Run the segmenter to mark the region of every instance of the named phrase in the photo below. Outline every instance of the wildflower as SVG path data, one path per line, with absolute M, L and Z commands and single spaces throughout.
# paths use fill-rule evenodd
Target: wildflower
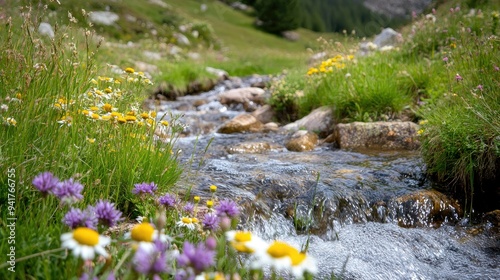
M 207 206 L 210 210 L 212 208 L 214 203 L 213 200 L 208 200 L 206 203 Z
M 495 65 L 493 66 L 495 71 L 500 71 L 500 67 L 499 67 Z
M 139 246 L 133 258 L 132 262 L 134 266 L 134 270 L 142 274 L 147 275 L 152 275 L 154 280 L 159 274 L 168 272 L 167 259 L 167 244 L 166 244 L 159 240 L 154 242 L 152 247 Z
M 148 113 L 144 112 L 140 114 L 141 118 L 145 119 L 149 119 L 149 117 L 150 117 Z
M 8 111 L 9 107 L 7 106 L 9 105 L 3 104 L 0 106 L 0 110 L 4 111 Z
M 117 122 L 122 124 L 127 122 L 127 120 L 125 118 L 121 117 L 120 116 L 117 120 Z
M 292 269 L 292 274 L 297 278 L 302 278 L 306 272 L 312 274 L 316 274 L 317 272 L 317 266 L 315 260 L 310 256 L 304 253 L 296 251 L 292 251 L 289 256 L 291 259 L 292 264 L 291 271 Z
M 100 109 L 96 106 L 92 106 L 88 109 L 90 109 L 90 111 L 94 111 L 94 112 L 99 110 Z
M 457 46 L 455 42 L 453 42 L 450 44 L 450 48 L 455 49 Z
M 183 246 L 183 252 L 177 257 L 177 261 L 180 267 L 186 267 L 188 266 L 194 269 L 196 275 L 200 274 L 200 273 L 209 268 L 215 264 L 215 251 L 208 249 L 205 243 L 200 243 L 196 246 L 186 241 Z
M 110 238 L 105 236 L 101 236 L 98 232 L 92 229 L 84 227 L 79 227 L 71 232 L 62 234 L 61 236 L 62 246 L 64 248 L 72 250 L 74 257 L 80 257 L 84 260 L 92 260 L 96 253 L 108 258 L 108 254 L 104 248 L 106 246 L 111 242 Z
M 43 195 L 47 195 L 47 194 L 52 192 L 59 182 L 59 178 L 52 176 L 54 175 L 50 172 L 43 172 L 38 175 L 34 178 L 32 182 L 33 186 L 39 190 Z
M 154 182 L 148 183 L 143 182 L 143 183 L 133 185 L 135 186 L 133 190 L 132 191 L 133 194 L 144 194 L 148 193 L 152 195 L 153 195 L 156 190 L 157 190 L 157 186 Z
M 133 122 L 137 121 L 137 118 L 136 117 L 131 115 L 127 115 L 126 117 L 125 115 L 125 120 L 128 122 Z
M 420 129 L 417 131 L 417 135 L 422 135 L 424 133 L 424 129 Z
M 162 205 L 168 208 L 169 207 L 174 207 L 176 204 L 176 200 L 174 196 L 169 194 L 165 194 L 165 195 L 159 198 L 158 202 Z
M 240 252 L 247 253 L 253 253 L 264 248 L 267 248 L 267 243 L 259 237 L 254 235 L 250 232 L 242 231 L 236 231 L 227 231 L 225 234 L 227 239 L 230 243 L 233 248 Z
M 105 103 L 102 107 L 103 110 L 107 112 L 111 112 L 112 110 L 112 105 L 108 103 Z
M 79 182 L 73 181 L 75 180 L 71 178 L 62 182 L 59 182 L 53 190 L 53 193 L 64 203 L 68 203 L 70 204 L 78 201 L 82 199 L 84 197 L 81 193 L 83 189 L 83 184 L 82 186 Z
M 84 211 L 77 208 L 71 208 L 66 214 L 63 219 L 63 223 L 70 227 L 71 229 L 75 229 L 79 227 L 84 227 L 89 228 L 95 230 L 97 229 L 97 217 L 94 212 L 94 208 L 90 206 Z
M 199 203 L 200 199 L 200 196 L 194 196 L 194 199 L 193 199 L 195 203 Z
M 457 73 L 455 76 L 455 80 L 458 82 L 463 80 L 463 78 Z
M 194 205 L 191 203 L 186 203 L 184 207 L 183 208 L 184 211 L 190 214 L 192 214 L 194 211 Z
M 195 220 L 192 218 L 186 217 L 182 217 L 181 220 L 176 223 L 178 227 L 185 227 L 191 230 L 194 230 L 195 228 L 195 221 L 197 221 L 197 219 Z
M 161 240 L 159 241 L 165 242 L 169 240 L 168 236 L 163 233 L 156 230 L 152 224 L 145 222 L 142 219 L 141 222 L 133 227 L 130 232 L 126 233 L 125 236 L 126 239 L 131 239 L 139 244 L 139 246 L 152 246 L 152 242 L 156 240 Z
M 217 188 L 217 186 L 213 185 L 210 186 L 210 190 L 212 193 L 216 192 Z
M 169 122 L 165 120 L 162 120 L 160 123 L 164 126 L 168 126 L 169 124 Z
M 215 207 L 216 212 L 219 217 L 222 216 L 227 216 L 231 218 L 233 218 L 239 215 L 239 209 L 235 202 L 230 200 L 224 200 L 220 201 L 218 206 Z
M 212 213 L 209 213 L 205 214 L 202 224 L 204 229 L 212 231 L 216 230 L 219 226 L 219 221 L 218 216 Z
M 12 126 L 16 126 L 17 122 L 14 118 L 10 117 L 9 116 L 6 120 L 6 124 Z
M 129 67 L 128 66 L 125 70 L 126 74 L 127 73 L 133 74 L 135 71 L 133 68 Z
M 266 265 L 270 265 L 272 267 L 277 270 L 284 270 L 291 269 L 292 265 L 292 261 L 291 256 L 298 254 L 298 250 L 286 243 L 281 241 L 274 241 L 264 250 L 256 251 L 256 258 L 252 265 L 253 268 L 261 268 Z
M 117 222 L 121 220 L 121 217 L 122 213 L 118 210 L 116 209 L 115 204 L 105 200 L 99 200 L 95 206 L 95 213 L 99 222 L 100 223 L 106 226 L 111 227 L 117 224 Z
M 428 120 L 421 120 L 420 122 L 419 120 L 419 125 L 424 125 L 428 123 Z
M 483 85 L 479 84 L 476 88 L 481 91 L 483 91 Z
M 444 61 L 442 62 L 446 62 L 444 63 L 448 62 L 449 58 L 448 60 L 448 57 L 444 57 L 442 60 Z

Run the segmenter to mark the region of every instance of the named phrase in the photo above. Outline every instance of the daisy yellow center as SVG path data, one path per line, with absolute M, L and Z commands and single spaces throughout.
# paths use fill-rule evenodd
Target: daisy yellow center
M 148 119 L 149 118 L 149 114 L 144 112 L 142 114 L 141 112 L 141 117 L 144 119 Z
M 130 73 L 134 73 L 135 71 L 133 68 L 129 67 L 125 69 L 125 72 Z
M 296 266 L 303 262 L 306 257 L 306 254 L 302 253 L 297 253 L 295 254 L 291 254 L 290 258 L 291 258 L 293 267 L 294 266 Z
M 103 109 L 107 112 L 111 112 L 112 110 L 112 105 L 108 103 L 107 103 L 103 105 Z
M 244 243 L 232 242 L 231 243 L 231 244 L 235 250 L 236 250 L 243 253 L 252 253 L 255 251 L 245 246 L 245 244 Z
M 188 217 L 183 217 L 182 220 L 183 223 L 186 224 L 190 224 L 192 223 L 192 219 Z
M 83 245 L 94 246 L 98 244 L 99 242 L 99 235 L 96 231 L 89 228 L 81 227 L 79 227 L 73 231 L 73 237 L 79 244 Z
M 284 258 L 282 257 L 290 256 L 297 253 L 297 250 L 286 243 L 279 241 L 275 241 L 268 247 L 267 252 L 268 254 L 274 258 Z
M 250 241 L 252 237 L 251 232 L 237 232 L 235 235 L 234 240 L 238 242 L 245 242 Z
M 126 118 L 120 117 L 116 120 L 120 123 L 125 123 L 128 121 L 125 119 Z
M 147 223 L 142 223 L 137 225 L 133 228 L 131 232 L 131 236 L 133 240 L 138 241 L 152 242 L 153 238 L 154 228 L 151 224 Z

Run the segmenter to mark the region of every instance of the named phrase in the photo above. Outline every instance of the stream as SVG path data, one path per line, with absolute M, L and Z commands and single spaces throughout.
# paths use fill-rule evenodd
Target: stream
M 452 200 L 432 190 L 432 183 L 426 178 L 424 165 L 418 153 L 410 151 L 348 151 L 336 149 L 330 144 L 320 144 L 311 152 L 290 152 L 283 146 L 290 133 L 281 132 L 222 134 L 216 132 L 218 126 L 244 111 L 243 106 L 226 106 L 218 102 L 218 95 L 228 89 L 249 86 L 263 82 L 263 76 L 222 81 L 213 90 L 196 95 L 180 97 L 173 101 L 160 101 L 160 112 L 183 115 L 180 120 L 186 124 L 185 134 L 175 144 L 181 151 L 180 161 L 187 166 L 187 172 L 179 184 L 190 187 L 193 195 L 210 196 L 208 186 L 216 184 L 218 198 L 229 198 L 237 201 L 243 210 L 240 227 L 251 231 L 267 240 L 280 239 L 300 248 L 309 240 L 308 252 L 316 259 L 319 271 L 315 279 L 354 279 L 500 279 L 500 235 L 498 229 L 488 223 L 471 226 L 464 220 L 459 206 Z

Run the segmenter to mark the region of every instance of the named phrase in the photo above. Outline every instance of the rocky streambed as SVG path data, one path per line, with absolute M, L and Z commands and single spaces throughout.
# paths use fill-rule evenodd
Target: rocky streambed
M 500 242 L 498 213 L 481 225 L 471 226 L 463 218 L 461 206 L 454 200 L 435 190 L 425 174 L 425 166 L 415 149 L 418 145 L 417 125 L 405 122 L 366 124 L 347 124 L 332 130 L 333 122 L 328 110 L 324 108 L 293 124 L 282 125 L 272 122 L 272 111 L 265 104 L 265 91 L 254 86 L 264 84 L 266 77 L 255 77 L 222 81 L 213 90 L 196 95 L 179 97 L 175 100 L 151 101 L 149 105 L 165 113 L 183 116 L 179 119 L 187 125 L 176 145 L 182 152 L 180 158 L 188 170 L 179 185 L 191 189 L 192 194 L 209 197 L 208 185 L 218 185 L 218 197 L 235 199 L 244 208 L 241 227 L 255 232 L 266 239 L 282 239 L 300 247 L 310 238 L 309 251 L 317 259 L 320 271 L 316 279 L 330 279 L 332 274 L 344 279 L 497 279 L 500 274 Z

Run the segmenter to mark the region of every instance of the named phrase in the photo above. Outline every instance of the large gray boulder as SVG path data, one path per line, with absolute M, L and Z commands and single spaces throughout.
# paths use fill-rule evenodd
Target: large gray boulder
M 321 136 L 325 136 L 329 134 L 333 131 L 334 124 L 333 111 L 330 107 L 324 106 L 314 110 L 308 115 L 301 119 L 289 124 L 283 126 L 283 129 L 291 131 L 306 130 L 313 132 L 315 132 Z
M 224 92 L 219 95 L 219 100 L 221 104 L 225 104 L 229 105 L 234 104 L 247 104 L 251 102 L 258 104 L 264 104 L 264 98 L 265 90 L 255 87 L 246 87 L 242 88 L 232 89 Z
M 366 123 L 362 122 L 353 122 L 355 123 L 341 124 L 336 124 L 335 137 L 337 145 L 342 149 L 364 148 L 377 149 L 405 149 L 410 150 L 417 149 L 420 145 L 419 137 L 417 133 L 419 126 L 412 122 L 370 122 Z

